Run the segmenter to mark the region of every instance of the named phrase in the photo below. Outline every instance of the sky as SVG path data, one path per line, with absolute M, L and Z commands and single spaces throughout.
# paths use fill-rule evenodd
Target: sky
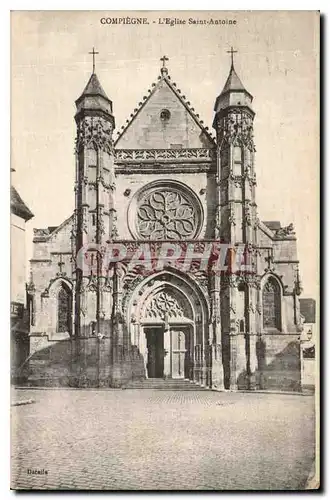
M 319 281 L 319 53 L 318 13 L 313 12 L 286 11 L 214 12 L 196 11 L 124 13 L 125 17 L 146 17 L 148 25 L 100 24 L 101 17 L 123 17 L 123 13 L 95 11 L 16 11 L 11 14 L 11 141 L 12 181 L 35 216 L 27 225 L 27 260 L 32 256 L 33 227 L 57 226 L 72 214 L 74 207 L 74 176 L 75 100 L 79 97 L 89 78 L 92 68 L 90 52 L 94 46 L 99 53 L 96 59 L 96 72 L 104 89 L 113 102 L 117 130 L 122 126 L 159 75 L 160 57 L 165 54 L 169 59 L 167 65 L 171 77 L 208 127 L 212 127 L 214 102 L 224 85 L 230 69 L 230 56 L 227 52 L 232 45 L 238 52 L 235 56 L 235 68 L 246 89 L 254 96 L 257 188 L 256 198 L 260 220 L 280 220 L 283 225 L 294 224 L 298 240 L 298 256 L 305 297 L 317 297 Z M 197 20 L 236 20 L 236 24 L 189 24 L 189 18 Z M 175 25 L 159 24 L 166 17 L 186 20 L 186 24 Z

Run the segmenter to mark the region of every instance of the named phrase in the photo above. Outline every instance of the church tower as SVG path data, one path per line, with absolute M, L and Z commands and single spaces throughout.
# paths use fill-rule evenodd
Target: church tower
M 114 203 L 114 193 L 115 185 L 113 143 L 112 136 L 115 125 L 112 103 L 104 91 L 95 72 L 95 53 L 93 49 L 93 72 L 82 94 L 76 101 L 77 110 L 75 116 L 77 130 L 75 154 L 76 159 L 75 206 L 72 240 L 74 257 L 79 256 L 79 250 L 83 248 L 90 251 L 81 253 L 79 263 L 74 258 L 75 292 L 75 337 L 84 337 L 92 335 L 109 335 L 111 316 L 111 289 L 107 272 L 102 265 L 101 254 L 107 240 L 111 239 L 115 231 L 115 223 L 116 217 Z
M 255 197 L 256 178 L 254 168 L 254 159 L 255 149 L 253 137 L 253 122 L 255 113 L 252 108 L 252 95 L 245 89 L 234 68 L 233 55 L 235 51 L 231 50 L 231 66 L 228 78 L 222 91 L 216 100 L 214 109 L 215 113 L 213 126 L 216 131 L 217 141 L 217 212 L 216 235 L 222 242 L 230 245 L 228 264 L 228 272 L 223 275 L 221 281 L 221 308 L 223 357 L 226 388 L 236 389 L 237 373 L 247 372 L 246 383 L 249 388 L 252 382 L 249 376 L 254 370 L 251 353 L 256 351 L 252 349 L 251 336 L 256 330 L 255 319 L 255 310 L 257 298 L 257 292 L 255 288 L 255 257 L 257 242 L 257 215 Z M 249 266 L 248 271 L 238 265 L 242 263 Z

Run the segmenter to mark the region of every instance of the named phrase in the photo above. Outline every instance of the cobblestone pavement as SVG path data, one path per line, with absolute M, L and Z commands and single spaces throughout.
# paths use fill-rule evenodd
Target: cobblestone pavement
M 313 397 L 293 395 L 202 392 L 175 392 L 144 390 L 60 390 L 17 390 L 12 398 L 18 400 L 35 399 L 35 404 L 12 407 L 12 470 L 11 487 L 18 489 L 73 489 L 146 490 L 297 489 L 303 487 L 311 468 L 314 456 L 314 424 Z M 49 474 L 37 475 L 27 474 L 28 469 L 45 469 Z

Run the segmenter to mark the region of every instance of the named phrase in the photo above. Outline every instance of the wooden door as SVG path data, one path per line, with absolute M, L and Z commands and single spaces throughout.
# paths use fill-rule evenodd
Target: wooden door
M 147 362 L 148 376 L 150 378 L 162 378 L 164 373 L 164 358 L 163 335 L 163 331 L 159 328 L 151 328 L 146 331 L 148 352 L 148 364 Z
M 173 329 L 171 332 L 171 365 L 172 378 L 185 378 L 185 368 L 186 346 L 186 339 L 184 331 L 180 330 Z

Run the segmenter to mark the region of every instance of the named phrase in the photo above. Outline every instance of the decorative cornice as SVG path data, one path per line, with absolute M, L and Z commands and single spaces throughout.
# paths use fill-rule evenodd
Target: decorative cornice
M 213 162 L 216 158 L 216 148 L 184 148 L 182 149 L 118 149 L 114 151 L 115 164 L 119 164 L 133 162 L 133 163 L 142 162 L 166 162 L 170 161 L 181 162 L 191 161 L 204 162 Z
M 43 259 L 44 258 L 34 258 L 30 259 L 30 262 L 33 263 L 42 263 L 40 262 L 51 263 L 52 261 L 52 260 L 47 258 Z
M 274 258 L 273 263 L 276 264 L 299 264 L 299 260 L 275 260 Z
M 175 173 L 216 173 L 216 163 L 210 163 L 212 162 L 205 163 L 201 163 L 197 162 L 188 164 L 180 163 L 165 163 L 134 163 L 115 165 L 115 171 L 117 175 L 122 174 L 155 174 L 153 173 L 162 174 L 172 174 L 175 170 Z

